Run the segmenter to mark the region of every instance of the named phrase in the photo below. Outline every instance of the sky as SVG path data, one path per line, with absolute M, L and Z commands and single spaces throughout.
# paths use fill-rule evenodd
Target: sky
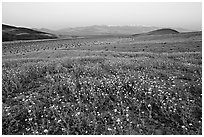
M 183 28 L 191 30 L 202 30 L 202 3 L 196 2 L 179 2 L 167 2 L 163 3 L 155 2 L 152 3 L 148 2 L 143 3 L 133 2 L 108 2 L 104 3 L 98 2 L 95 3 L 91 2 L 84 2 L 86 3 L 78 2 L 79 3 L 63 2 L 65 3 L 60 2 L 56 3 L 50 2 L 44 3 L 46 2 L 2 2 L 2 22 L 7 24 L 32 28 L 46 28 L 54 30 L 71 27 L 78 27 L 96 25 L 117 25 L 121 26 L 126 25 L 138 25 L 149 26 L 164 27 L 179 28 Z

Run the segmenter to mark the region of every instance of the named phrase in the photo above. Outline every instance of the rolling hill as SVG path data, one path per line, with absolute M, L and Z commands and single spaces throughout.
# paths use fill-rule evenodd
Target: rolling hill
M 179 32 L 177 30 L 166 28 L 162 29 L 160 29 L 152 31 L 147 33 L 149 35 L 157 35 L 170 34 L 178 34 Z
M 180 32 L 176 30 L 168 28 L 162 28 L 164 29 L 159 29 L 151 31 L 146 33 L 140 33 L 131 35 L 134 36 L 138 36 L 151 35 L 159 35 L 172 34 L 179 34 Z
M 3 42 L 6 41 L 24 40 L 29 40 L 46 39 L 56 39 L 57 37 L 56 35 L 49 33 L 39 31 L 27 28 L 22 27 L 18 27 L 2 24 L 2 40 Z

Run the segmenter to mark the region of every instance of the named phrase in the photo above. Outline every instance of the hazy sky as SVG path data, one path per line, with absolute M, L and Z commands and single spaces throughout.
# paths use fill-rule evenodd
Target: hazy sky
M 147 3 L 132 3 L 128 2 L 124 3 L 119 2 L 117 3 L 92 3 L 88 2 L 84 3 L 52 3 L 54 2 L 46 3 L 39 2 L 37 3 L 32 2 L 24 3 L 26 2 L 16 3 L 12 2 L 7 3 L 3 2 L 2 5 L 2 19 L 3 23 L 19 26 L 22 26 L 34 28 L 43 28 L 54 29 L 54 30 L 63 28 L 94 25 L 143 25 L 147 26 L 168 27 L 180 27 L 189 29 L 194 30 L 201 30 L 202 26 L 202 3 L 189 3 L 185 2 L 181 3 Z

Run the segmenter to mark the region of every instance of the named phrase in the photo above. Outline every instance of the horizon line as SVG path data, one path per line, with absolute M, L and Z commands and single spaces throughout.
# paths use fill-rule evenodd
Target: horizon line
M 131 27 L 155 27 L 159 29 L 169 28 L 170 29 L 183 29 L 187 31 L 202 31 L 202 27 L 201 30 L 194 30 L 181 27 L 161 27 L 148 25 L 134 24 L 119 25 L 103 24 L 98 24 L 83 26 L 67 27 L 62 28 L 58 29 L 52 29 L 44 27 L 39 27 L 41 28 L 37 27 L 33 27 L 22 25 L 15 25 L 7 23 L 3 23 L 2 21 L 2 25 L 7 25 L 17 27 L 22 27 L 30 29 L 47 29 L 53 31 L 58 31 L 63 29 L 72 28 L 88 27 L 96 26 L 100 26 L 115 27 L 126 27 L 124 26 Z

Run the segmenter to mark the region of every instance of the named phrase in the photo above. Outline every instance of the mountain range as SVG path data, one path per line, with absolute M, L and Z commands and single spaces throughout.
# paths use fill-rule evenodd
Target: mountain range
M 155 34 L 154 30 L 159 30 L 163 28 L 156 27 L 140 26 L 117 26 L 97 25 L 83 27 L 67 28 L 66 28 L 58 30 L 51 30 L 44 28 L 38 29 L 34 28 L 30 29 L 30 28 L 19 27 L 8 25 L 2 24 L 2 41 L 26 40 L 48 39 L 54 39 L 61 38 L 59 39 L 66 38 L 72 38 L 70 39 L 76 38 L 92 36 L 100 36 L 105 35 L 103 36 L 116 35 L 138 35 L 147 33 L 152 34 L 150 33 Z M 157 31 L 155 32 L 159 34 L 181 32 L 185 32 L 190 31 L 181 28 L 178 28 L 174 29 L 168 30 L 164 30 L 157 32 Z M 171 30 L 175 30 L 174 32 Z
M 95 25 L 91 26 L 81 27 L 69 28 L 65 28 L 57 30 L 50 30 L 45 28 L 37 29 L 38 30 L 44 32 L 51 33 L 60 36 L 66 36 L 64 35 L 71 36 L 81 36 L 98 35 L 127 35 L 143 33 L 149 32 L 154 30 L 161 29 L 160 27 L 144 26 L 117 26 L 99 25 Z M 171 28 L 181 32 L 186 32 L 191 31 L 181 28 Z

